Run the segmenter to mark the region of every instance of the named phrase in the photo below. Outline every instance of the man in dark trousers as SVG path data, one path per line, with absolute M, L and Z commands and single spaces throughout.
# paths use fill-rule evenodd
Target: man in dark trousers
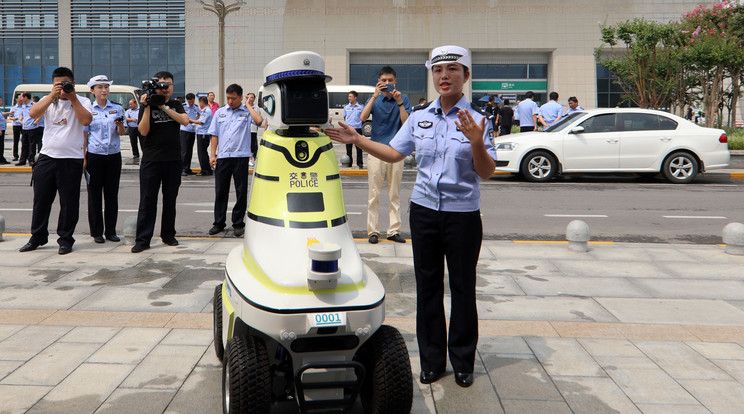
M 227 87 L 226 92 L 227 105 L 220 108 L 215 112 L 208 134 L 212 136 L 210 162 L 215 174 L 215 198 L 213 227 L 208 231 L 211 236 L 224 230 L 226 225 L 226 215 L 231 178 L 233 179 L 236 191 L 236 202 L 232 212 L 232 225 L 235 237 L 241 237 L 244 233 L 245 224 L 244 219 L 247 206 L 247 195 L 249 168 L 249 162 L 251 155 L 251 124 L 259 125 L 264 121 L 259 113 L 251 106 L 242 105 L 243 88 L 236 84 L 232 84 Z
M 178 245 L 175 235 L 176 201 L 181 181 L 182 164 L 180 140 L 180 125 L 189 125 L 189 120 L 181 103 L 172 98 L 174 77 L 170 72 L 162 71 L 155 74 L 160 86 L 157 90 L 157 95 L 163 95 L 164 104 L 153 107 L 148 102 L 148 94 L 142 94 L 139 114 L 138 127 L 141 136 L 142 158 L 140 166 L 140 200 L 137 219 L 137 227 L 135 244 L 131 250 L 135 254 L 150 248 L 150 242 L 153 236 L 157 213 L 157 205 L 158 193 L 162 184 L 163 202 L 160 237 L 165 244 L 172 246 Z
M 503 107 L 501 109 L 500 115 L 499 129 L 498 136 L 507 135 L 511 133 L 512 123 L 513 125 L 514 112 L 510 105 L 509 99 L 504 99 Z
M 89 99 L 75 94 L 74 89 L 69 94 L 63 90 L 63 82 L 74 83 L 74 74 L 69 68 L 59 67 L 52 72 L 52 91 L 28 111 L 29 118 L 36 119 L 46 116 L 46 142 L 42 149 L 32 174 L 34 195 L 31 229 L 32 236 L 27 244 L 20 248 L 20 252 L 32 251 L 48 242 L 48 222 L 55 196 L 59 193 L 60 213 L 57 229 L 59 249 L 58 253 L 62 255 L 70 253 L 75 240 L 73 235 L 79 216 L 79 206 L 80 186 L 83 169 L 85 140 L 83 130 L 92 120 L 92 107 Z

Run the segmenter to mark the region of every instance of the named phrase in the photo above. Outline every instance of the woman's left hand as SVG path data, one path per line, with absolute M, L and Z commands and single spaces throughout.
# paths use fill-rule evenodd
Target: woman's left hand
M 482 140 L 485 130 L 486 117 L 482 118 L 480 123 L 477 123 L 467 109 L 458 111 L 457 115 L 460 121 L 455 121 L 456 125 L 465 136 L 471 141 Z

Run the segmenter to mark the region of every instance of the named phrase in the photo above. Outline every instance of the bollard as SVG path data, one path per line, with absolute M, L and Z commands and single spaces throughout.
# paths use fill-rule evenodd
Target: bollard
M 588 252 L 588 242 L 590 239 L 590 233 L 588 224 L 580 220 L 573 220 L 568 225 L 566 231 L 566 238 L 569 242 L 569 250 L 579 252 Z
M 341 166 L 344 167 L 351 167 L 352 160 L 350 159 L 352 158 L 347 155 L 343 155 L 341 158 Z
M 727 254 L 736 255 L 744 255 L 744 224 L 735 222 L 726 225 L 723 229 L 723 243 L 726 244 L 725 251 Z
M 5 222 L 5 221 L 4 217 L 0 215 L 0 241 L 4 241 Z
M 129 245 L 134 245 L 136 237 L 136 230 L 137 216 L 130 216 L 125 219 L 122 226 L 122 233 L 124 237 L 124 244 Z
M 415 157 L 414 157 L 411 155 L 407 156 L 406 156 L 404 160 L 404 167 L 411 168 L 416 167 L 416 162 Z

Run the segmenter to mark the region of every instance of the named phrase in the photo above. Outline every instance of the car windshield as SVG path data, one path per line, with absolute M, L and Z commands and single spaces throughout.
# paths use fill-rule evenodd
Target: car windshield
M 543 131 L 545 132 L 554 132 L 561 131 L 569 125 L 575 120 L 579 117 L 585 115 L 585 112 L 577 111 L 579 112 L 574 112 L 562 118 L 557 122 L 551 125 Z

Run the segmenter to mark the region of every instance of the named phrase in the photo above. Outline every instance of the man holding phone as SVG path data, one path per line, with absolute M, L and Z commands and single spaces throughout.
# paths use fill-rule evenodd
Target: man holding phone
M 389 143 L 407 119 L 411 111 L 411 105 L 408 97 L 396 89 L 397 74 L 391 66 L 383 66 L 378 72 L 378 82 L 374 93 L 364 107 L 360 116 L 361 122 L 366 121 L 372 114 L 371 140 L 385 144 Z M 405 240 L 400 234 L 401 225 L 400 212 L 400 186 L 402 177 L 403 165 L 403 160 L 394 163 L 386 162 L 370 155 L 368 159 L 368 180 L 369 186 L 367 228 L 370 243 L 374 244 L 378 242 L 380 234 L 378 227 L 378 211 L 379 199 L 385 177 L 387 176 L 389 204 L 389 225 L 386 239 L 405 244 Z

